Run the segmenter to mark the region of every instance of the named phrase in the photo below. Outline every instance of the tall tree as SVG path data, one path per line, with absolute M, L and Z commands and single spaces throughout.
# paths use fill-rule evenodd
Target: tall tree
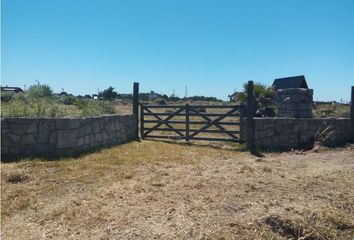
M 255 83 L 254 86 L 254 92 L 256 101 L 256 105 L 257 109 L 269 107 L 273 105 L 273 101 L 275 96 L 275 92 L 273 88 L 265 85 L 261 83 Z M 237 94 L 236 101 L 243 102 L 241 103 L 246 103 L 247 99 L 247 94 L 248 84 L 244 82 L 243 87 L 243 91 Z
M 111 87 L 109 87 L 102 92 L 99 93 L 99 98 L 104 98 L 102 99 L 107 100 L 111 101 L 117 98 L 118 94 L 115 90 L 114 92 L 114 88 L 110 86 Z

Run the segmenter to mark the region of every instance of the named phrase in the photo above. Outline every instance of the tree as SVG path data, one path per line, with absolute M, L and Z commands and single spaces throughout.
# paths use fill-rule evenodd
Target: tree
M 109 87 L 102 92 L 99 93 L 98 97 L 103 99 L 106 100 L 112 101 L 113 100 L 117 98 L 118 94 L 115 90 L 114 92 L 114 88 L 110 86 L 111 87 Z
M 275 92 L 273 88 L 260 83 L 255 83 L 254 86 L 254 92 L 256 101 L 256 105 L 257 109 L 261 109 L 270 107 L 274 104 L 273 100 L 275 96 Z M 236 99 L 236 101 L 238 101 L 242 103 L 246 103 L 247 101 L 247 96 L 248 84 L 244 82 L 243 87 L 243 91 L 237 94 Z

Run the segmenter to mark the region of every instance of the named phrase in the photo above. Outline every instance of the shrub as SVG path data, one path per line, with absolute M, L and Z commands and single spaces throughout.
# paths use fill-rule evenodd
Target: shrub
M 53 93 L 53 92 L 50 86 L 45 84 L 38 84 L 36 85 L 31 85 L 27 91 L 28 96 L 32 98 L 39 98 L 50 97 Z
M 13 98 L 15 100 L 17 100 L 26 101 L 28 97 L 25 93 L 18 93 L 14 95 Z
M 3 92 L 5 93 L 1 93 L 1 101 L 3 102 L 7 102 L 11 101 L 14 96 L 14 93 L 10 92 Z
M 104 101 L 100 101 L 90 100 L 86 101 L 82 100 L 83 101 L 77 101 L 78 106 L 81 110 L 81 115 L 86 116 L 92 116 L 110 114 L 115 114 L 116 112 L 114 104 L 112 102 Z
M 68 96 L 62 96 L 59 101 L 61 103 L 65 105 L 73 105 L 75 103 L 76 99 L 74 96 L 66 95 Z
M 14 99 L 9 102 L 4 106 L 2 108 L 2 116 L 11 117 L 58 117 L 66 115 L 66 112 L 64 108 L 58 104 L 54 103 L 53 101 L 49 101 L 45 99 L 39 100 L 34 101 L 29 99 L 25 99 L 17 98 L 19 99 Z
M 167 101 L 166 100 L 161 98 L 158 98 L 154 100 L 154 103 L 160 105 L 167 105 Z

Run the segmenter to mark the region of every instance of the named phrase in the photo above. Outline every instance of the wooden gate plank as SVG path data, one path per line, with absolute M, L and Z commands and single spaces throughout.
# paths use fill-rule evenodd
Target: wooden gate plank
M 212 119 L 208 120 L 210 121 L 189 121 L 190 126 L 191 125 L 193 124 L 203 125 L 211 121 Z M 217 124 L 222 125 L 230 125 L 239 126 L 240 124 L 240 122 L 222 122 L 222 121 Z M 172 121 L 167 121 L 167 123 L 174 124 L 185 124 L 185 120 L 170 120 Z M 144 120 L 145 123 L 159 123 L 162 121 L 158 120 Z M 209 119 L 208 117 L 207 119 Z

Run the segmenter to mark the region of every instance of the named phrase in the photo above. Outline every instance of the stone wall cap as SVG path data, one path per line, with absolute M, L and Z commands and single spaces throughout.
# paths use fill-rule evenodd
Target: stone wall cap
M 313 119 L 326 120 L 351 120 L 351 118 L 337 117 L 323 117 L 321 118 L 315 118 Z
M 341 118 L 343 117 L 338 118 L 334 117 L 324 118 L 301 118 L 285 117 L 254 117 L 255 120 L 285 120 L 289 119 L 294 120 L 351 120 L 351 118 Z
M 110 114 L 112 115 L 108 115 L 90 116 L 73 116 L 55 117 L 1 117 L 1 120 L 54 120 L 61 119 L 65 120 L 84 119 L 94 119 L 107 117 L 111 117 L 130 116 L 135 116 L 132 114 Z
M 284 89 L 278 89 L 277 92 L 281 92 L 292 91 L 311 91 L 314 89 L 302 88 L 288 88 Z
M 293 119 L 297 119 L 299 118 L 287 117 L 254 117 L 254 119 L 255 119 L 259 120 L 257 119 L 272 120 L 279 120 L 277 119 L 282 120 Z

